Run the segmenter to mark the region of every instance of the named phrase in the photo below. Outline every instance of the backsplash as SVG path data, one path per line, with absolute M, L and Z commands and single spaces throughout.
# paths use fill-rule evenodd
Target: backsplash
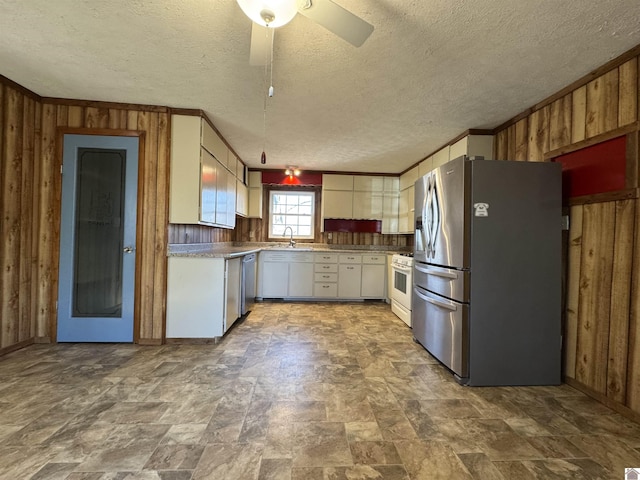
M 169 224 L 168 229 L 168 244 L 214 243 L 231 242 L 234 240 L 234 230 L 198 225 Z

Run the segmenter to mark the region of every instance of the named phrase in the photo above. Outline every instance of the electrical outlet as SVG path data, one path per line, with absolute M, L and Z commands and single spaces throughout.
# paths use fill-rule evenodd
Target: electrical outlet
M 249 233 L 249 238 L 254 238 L 255 236 L 255 232 L 254 230 L 250 230 Z
M 327 237 L 328 240 L 332 240 L 332 233 L 330 232 L 328 232 Z

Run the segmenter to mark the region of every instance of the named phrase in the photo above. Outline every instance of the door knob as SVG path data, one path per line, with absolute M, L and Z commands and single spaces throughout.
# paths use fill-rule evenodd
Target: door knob
M 123 250 L 124 252 L 125 253 L 133 253 L 134 249 L 134 248 L 130 246 L 126 246 L 126 248 L 125 246 Z

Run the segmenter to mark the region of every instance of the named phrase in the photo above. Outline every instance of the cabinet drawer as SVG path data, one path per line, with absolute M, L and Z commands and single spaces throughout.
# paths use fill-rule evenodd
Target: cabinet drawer
M 315 283 L 322 282 L 337 282 L 338 278 L 338 277 L 337 273 L 315 273 L 314 278 Z
M 362 256 L 359 254 L 340 254 L 339 257 L 339 263 L 342 264 L 360 264 L 362 261 Z
M 320 264 L 316 263 L 315 266 L 315 272 L 318 273 L 337 273 L 338 269 L 338 265 L 336 263 L 330 264 Z
M 315 262 L 318 263 L 337 263 L 338 259 L 338 255 L 333 253 L 316 253 L 315 256 Z
M 362 263 L 367 264 L 385 264 L 386 262 L 386 255 L 382 254 L 366 254 L 362 255 Z
M 337 283 L 314 283 L 314 297 L 337 297 Z

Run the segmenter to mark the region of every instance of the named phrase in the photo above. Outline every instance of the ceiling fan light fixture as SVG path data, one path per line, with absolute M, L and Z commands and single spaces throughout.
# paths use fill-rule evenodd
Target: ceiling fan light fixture
M 237 0 L 237 2 L 245 14 L 254 22 L 260 25 L 275 28 L 282 26 L 291 21 L 298 11 L 296 0 Z

